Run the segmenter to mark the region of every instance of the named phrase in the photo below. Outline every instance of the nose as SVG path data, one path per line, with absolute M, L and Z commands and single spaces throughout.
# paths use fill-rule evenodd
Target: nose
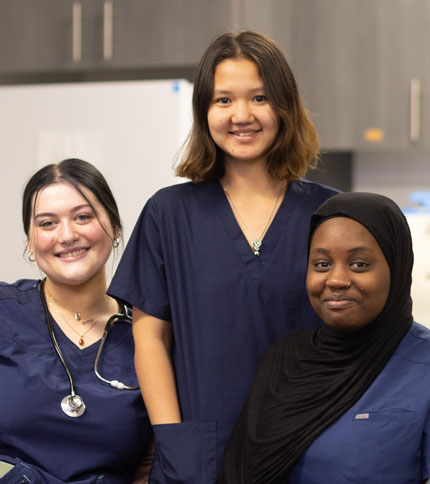
M 352 283 L 351 280 L 350 275 L 347 269 L 342 268 L 338 268 L 334 267 L 330 272 L 327 278 L 326 283 L 327 286 L 333 289 L 346 289 L 350 287 Z
M 70 245 L 77 240 L 78 236 L 76 232 L 72 222 L 68 221 L 63 221 L 60 225 L 60 229 L 59 242 L 62 244 L 66 245 Z
M 232 117 L 232 122 L 237 124 L 241 124 L 248 123 L 253 121 L 253 115 L 252 108 L 249 103 L 245 100 L 239 100 L 234 103 L 234 111 Z

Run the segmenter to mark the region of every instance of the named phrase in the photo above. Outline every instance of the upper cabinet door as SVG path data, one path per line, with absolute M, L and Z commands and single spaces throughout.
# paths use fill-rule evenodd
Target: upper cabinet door
M 202 54 L 214 37 L 219 34 L 232 28 L 235 1 L 227 0 L 206 1 L 198 0 L 117 0 L 112 2 L 112 57 L 110 63 L 111 67 L 172 66 L 184 66 L 197 64 Z
M 78 69 L 92 65 L 95 57 L 102 51 L 102 37 L 101 0 L 83 1 L 61 0 L 1 0 L 0 7 L 0 73 L 11 73 L 15 74 L 37 72 L 54 72 Z
M 323 148 L 332 149 L 403 149 L 424 146 L 424 133 L 429 127 L 427 108 L 422 102 L 429 87 L 429 57 L 426 52 L 430 34 L 430 3 L 426 0 L 362 0 L 358 1 L 342 0 L 308 0 L 295 3 L 294 66 L 299 86 L 313 114 Z
M 240 0 L 240 7 L 239 11 L 240 25 L 245 29 L 254 30 L 265 34 L 275 40 L 285 55 L 290 66 L 293 67 L 294 61 L 294 55 L 296 51 L 294 47 L 295 37 L 294 38 L 295 26 L 294 17 L 296 0 L 267 0 L 263 3 L 259 0 Z
M 195 65 L 210 42 L 216 35 L 232 28 L 232 20 L 237 1 L 219 0 L 212 2 L 196 0 L 0 0 L 0 73 L 29 73 L 64 72 L 76 70 L 109 70 L 119 68 L 129 69 L 162 66 L 184 66 Z

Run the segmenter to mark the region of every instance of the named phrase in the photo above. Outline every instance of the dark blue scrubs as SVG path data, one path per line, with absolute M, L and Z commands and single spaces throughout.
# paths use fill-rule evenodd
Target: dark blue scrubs
M 54 331 L 75 383 L 77 392 L 85 400 L 86 412 L 79 418 L 68 417 L 62 411 L 60 405 L 62 399 L 70 393 L 69 382 L 64 369 L 52 345 L 36 281 L 22 280 L 12 285 L 0 284 L 0 460 L 16 464 L 15 468 L 0 479 L 0 483 L 30 483 L 59 484 L 63 482 L 129 484 L 145 447 L 151 437 L 151 431 L 146 411 L 139 391 L 117 390 L 102 382 L 96 377 L 93 369 L 96 355 L 99 346 L 98 342 L 82 350 L 72 343 L 55 324 Z M 102 353 L 99 371 L 104 378 L 119 380 L 130 386 L 138 384 L 133 365 L 133 344 L 130 324 L 125 321 L 118 321 L 111 330 Z
M 430 331 L 421 325 L 414 323 L 383 370 L 358 402 L 314 441 L 304 453 L 294 468 L 288 480 L 288 484 L 420 484 L 430 476 Z
M 213 483 L 220 465 L 225 444 L 265 350 L 276 339 L 298 330 L 314 327 L 318 321 L 310 306 L 305 289 L 306 257 L 309 218 L 315 209 L 326 199 L 336 193 L 333 189 L 302 180 L 290 183 L 280 207 L 264 238 L 259 257 L 255 256 L 236 220 L 219 182 L 180 184 L 160 190 L 147 203 L 137 223 L 108 292 L 155 317 L 172 322 L 174 335 L 173 359 L 183 424 L 154 425 L 156 454 L 151 483 L 180 482 L 190 484 Z

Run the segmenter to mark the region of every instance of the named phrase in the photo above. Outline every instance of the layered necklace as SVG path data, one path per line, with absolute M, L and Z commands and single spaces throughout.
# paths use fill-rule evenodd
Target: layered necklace
M 250 245 L 253 251 L 254 255 L 259 256 L 264 237 L 273 219 L 280 199 L 283 192 L 284 192 L 285 182 L 281 182 L 280 189 L 278 195 L 275 201 L 272 209 L 265 225 L 259 237 L 251 237 L 251 241 Z M 244 220 L 236 206 L 233 203 L 225 188 L 223 187 L 226 197 L 230 204 L 233 211 L 241 222 L 248 239 L 250 232 Z
M 90 318 L 82 321 L 82 313 L 87 311 L 98 305 L 100 301 L 106 297 L 105 294 L 94 303 L 87 307 L 78 311 L 67 307 L 58 302 L 52 294 L 50 294 L 45 285 L 45 292 L 49 299 L 48 303 L 53 310 L 59 315 L 64 323 L 74 332 L 79 336 L 78 344 L 82 347 L 85 345 L 85 341 L 84 337 L 95 325 L 99 317 L 94 315 Z M 85 327 L 81 331 L 77 329 L 71 324 L 69 322 L 66 317 L 60 309 L 60 307 L 64 310 L 73 313 L 74 320 Z M 85 328 L 86 325 L 89 325 L 89 328 Z

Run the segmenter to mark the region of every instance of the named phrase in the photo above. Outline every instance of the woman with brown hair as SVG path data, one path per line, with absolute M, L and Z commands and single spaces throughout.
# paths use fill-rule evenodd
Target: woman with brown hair
M 227 33 L 215 39 L 204 54 L 196 71 L 193 100 L 194 124 L 183 159 L 177 168 L 177 174 L 189 178 L 191 182 L 162 189 L 148 201 L 139 219 L 111 286 L 109 292 L 133 305 L 137 373 L 155 435 L 156 454 L 151 479 L 154 483 L 174 482 L 203 484 L 215 481 L 225 443 L 265 350 L 275 339 L 303 328 L 303 320 L 309 329 L 318 324 L 305 293 L 306 247 L 309 217 L 320 203 L 334 194 L 335 190 L 300 179 L 318 152 L 318 138 L 300 99 L 293 75 L 282 53 L 272 40 L 256 32 Z
M 77 159 L 66 159 L 57 164 L 47 165 L 32 175 L 24 189 L 22 209 L 23 228 L 27 238 L 27 256 L 45 276 L 39 280 L 22 279 L 10 284 L 0 282 L 0 482 L 5 484 L 20 483 L 45 484 L 125 484 L 146 482 L 152 459 L 148 451 L 152 443 L 152 433 L 147 413 L 140 394 L 133 363 L 133 339 L 128 308 L 121 302 L 106 295 L 107 279 L 106 268 L 108 259 L 121 242 L 122 226 L 116 201 L 103 175 L 90 163 Z

